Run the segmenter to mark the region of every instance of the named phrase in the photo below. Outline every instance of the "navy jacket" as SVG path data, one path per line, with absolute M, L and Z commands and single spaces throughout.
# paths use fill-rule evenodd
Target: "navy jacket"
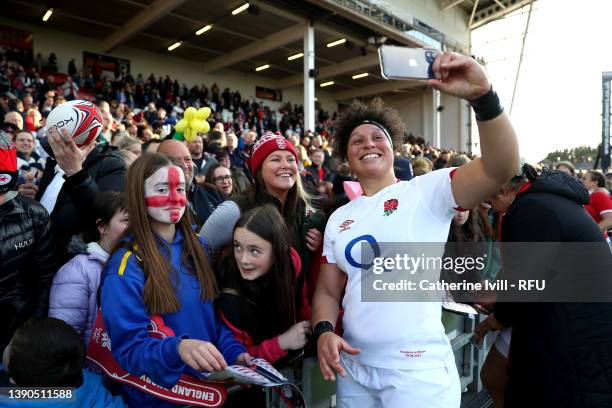
M 509 358 L 508 381 L 505 393 L 505 408 L 539 407 L 596 408 L 612 407 L 612 303 L 540 302 L 536 299 L 530 303 L 497 303 L 494 314 L 501 324 L 513 327 Z M 560 270 L 559 265 L 571 263 L 570 274 L 562 277 L 572 292 L 587 274 L 596 274 L 596 285 L 612 288 L 612 255 L 598 227 L 582 206 L 589 201 L 588 192 L 577 180 L 557 171 L 542 173 L 529 188 L 518 194 L 506 213 L 502 226 L 502 242 L 513 242 L 588 243 L 594 254 L 586 268 L 587 259 L 573 259 L 564 253 L 567 249 L 549 253 L 534 245 L 525 244 L 527 254 L 511 253 L 510 249 L 502 253 L 503 267 L 511 271 L 520 262 L 520 273 L 551 277 Z

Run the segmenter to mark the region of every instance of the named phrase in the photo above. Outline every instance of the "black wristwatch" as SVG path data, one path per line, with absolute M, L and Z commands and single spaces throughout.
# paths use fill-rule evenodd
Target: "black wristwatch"
M 317 343 L 319 338 L 323 333 L 328 332 L 334 332 L 334 327 L 332 323 L 328 321 L 321 321 L 315 325 L 314 330 L 313 328 L 313 333 L 315 344 Z

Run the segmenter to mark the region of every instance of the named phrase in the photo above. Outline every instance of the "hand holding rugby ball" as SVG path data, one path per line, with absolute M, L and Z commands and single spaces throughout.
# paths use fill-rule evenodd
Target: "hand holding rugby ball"
M 59 105 L 51 111 L 47 118 L 45 132 L 54 127 L 60 134 L 62 129 L 66 129 L 71 135 L 76 145 L 80 148 L 87 145 L 98 137 L 102 130 L 103 123 L 101 114 L 97 106 L 90 102 L 83 100 L 73 100 Z

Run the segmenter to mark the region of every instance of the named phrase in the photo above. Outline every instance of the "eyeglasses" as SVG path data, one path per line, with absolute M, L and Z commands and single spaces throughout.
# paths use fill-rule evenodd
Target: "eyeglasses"
M 214 178 L 213 180 L 215 183 L 219 183 L 225 181 L 229 181 L 233 178 L 232 177 L 231 175 L 226 175 L 224 176 L 219 176 Z

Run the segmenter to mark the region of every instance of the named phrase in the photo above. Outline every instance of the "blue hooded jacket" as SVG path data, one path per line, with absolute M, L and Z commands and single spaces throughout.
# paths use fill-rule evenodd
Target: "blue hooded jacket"
M 143 299 L 143 292 L 146 279 L 140 264 L 135 255 L 123 247 L 112 255 L 102 273 L 101 305 L 105 325 L 111 340 L 112 354 L 123 369 L 136 376 L 146 375 L 158 385 L 169 388 L 176 384 L 182 374 L 197 376 L 196 372 L 182 361 L 178 351 L 179 342 L 185 338 L 201 340 L 214 344 L 221 353 L 228 364 L 234 364 L 238 356 L 246 351 L 243 345 L 234 338 L 232 332 L 224 325 L 215 312 L 212 300 L 202 301 L 200 297 L 200 286 L 197 278 L 182 265 L 183 233 L 177 229 L 174 241 L 168 245 L 170 250 L 171 278 L 180 307 L 177 312 L 161 315 L 165 325 L 174 331 L 175 336 L 159 339 L 149 336 L 147 332 L 150 316 Z M 153 407 L 171 407 L 176 405 L 137 390 L 128 386 L 122 386 L 130 406 Z M 160 245 L 160 252 L 168 257 L 168 250 Z M 200 238 L 202 245 L 206 248 L 205 242 Z

